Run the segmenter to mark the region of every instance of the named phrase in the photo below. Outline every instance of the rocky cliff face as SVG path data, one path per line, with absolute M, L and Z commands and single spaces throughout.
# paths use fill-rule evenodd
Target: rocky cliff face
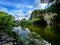
M 0 34 L 0 45 L 13 45 L 13 41 L 16 39 L 12 39 L 14 38 L 8 36 L 8 35 L 3 32 L 1 33 Z

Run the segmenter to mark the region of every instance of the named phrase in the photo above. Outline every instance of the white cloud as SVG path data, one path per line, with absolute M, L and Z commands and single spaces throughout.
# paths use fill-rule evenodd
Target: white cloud
M 54 4 L 56 4 L 56 1 L 58 0 L 54 0 L 54 1 L 49 3 L 48 6 L 49 7 Z
M 40 2 L 42 1 L 38 0 L 39 1 L 35 0 L 35 9 L 39 9 L 37 10 L 41 9 L 45 9 L 48 4 L 49 3 L 42 3 Z
M 5 8 L 0 6 L 0 11 L 8 13 L 12 15 L 13 17 L 13 13 L 9 11 Z
M 0 7 L 0 11 L 6 11 L 7 13 L 7 9 L 3 8 L 5 7 Z
M 40 5 L 41 9 L 45 9 L 48 4 L 46 3 L 40 3 Z
M 35 5 L 32 4 L 32 5 L 25 4 L 17 3 L 12 2 L 14 3 L 6 1 L 4 1 L 0 2 L 0 5 L 4 5 L 9 7 L 9 6 L 13 7 L 12 6 L 16 9 L 12 10 L 14 9 L 10 10 L 8 9 L 3 6 L 0 6 L 0 11 L 3 11 L 13 15 L 15 18 L 16 19 L 20 19 L 24 18 L 28 19 L 31 15 L 32 11 L 36 9 L 44 9 L 47 4 L 43 3 L 40 3 L 40 0 L 36 1 L 38 0 L 35 0 L 34 4 L 35 2 Z M 27 13 L 24 13 L 25 12 Z

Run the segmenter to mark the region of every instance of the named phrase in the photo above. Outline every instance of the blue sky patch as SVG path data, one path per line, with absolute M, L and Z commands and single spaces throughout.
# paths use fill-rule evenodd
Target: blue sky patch
M 27 17 L 28 18 L 31 14 L 33 10 L 37 9 L 41 10 L 39 9 L 43 9 L 47 7 L 47 4 L 40 3 L 40 0 L 0 0 L 0 11 L 3 11 L 13 15 L 15 18 L 16 19 L 20 19 L 24 17 Z

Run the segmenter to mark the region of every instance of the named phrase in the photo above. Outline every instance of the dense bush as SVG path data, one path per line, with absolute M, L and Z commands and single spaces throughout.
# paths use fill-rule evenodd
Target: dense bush
M 20 25 L 28 25 L 32 24 L 32 21 L 30 20 L 24 20 L 23 22 L 23 19 L 20 23 Z
M 56 25 L 60 24 L 60 13 L 59 15 L 55 15 L 52 20 L 54 25 Z
M 9 14 L 4 12 L 0 12 L 0 30 L 5 30 L 14 26 L 15 25 L 14 21 L 14 17 L 13 16 Z
M 47 25 L 47 24 L 43 17 L 38 17 L 41 19 L 39 20 L 34 21 L 34 24 L 43 26 L 46 25 Z

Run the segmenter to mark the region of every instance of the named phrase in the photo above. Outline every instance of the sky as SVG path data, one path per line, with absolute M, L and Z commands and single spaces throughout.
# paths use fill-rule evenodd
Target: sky
M 32 11 L 36 10 L 45 9 L 46 8 L 48 4 L 46 3 L 39 3 L 42 1 L 38 0 L 0 0 L 0 11 L 3 11 L 10 14 L 15 17 L 16 21 L 17 20 L 24 18 L 28 19 L 31 15 Z

